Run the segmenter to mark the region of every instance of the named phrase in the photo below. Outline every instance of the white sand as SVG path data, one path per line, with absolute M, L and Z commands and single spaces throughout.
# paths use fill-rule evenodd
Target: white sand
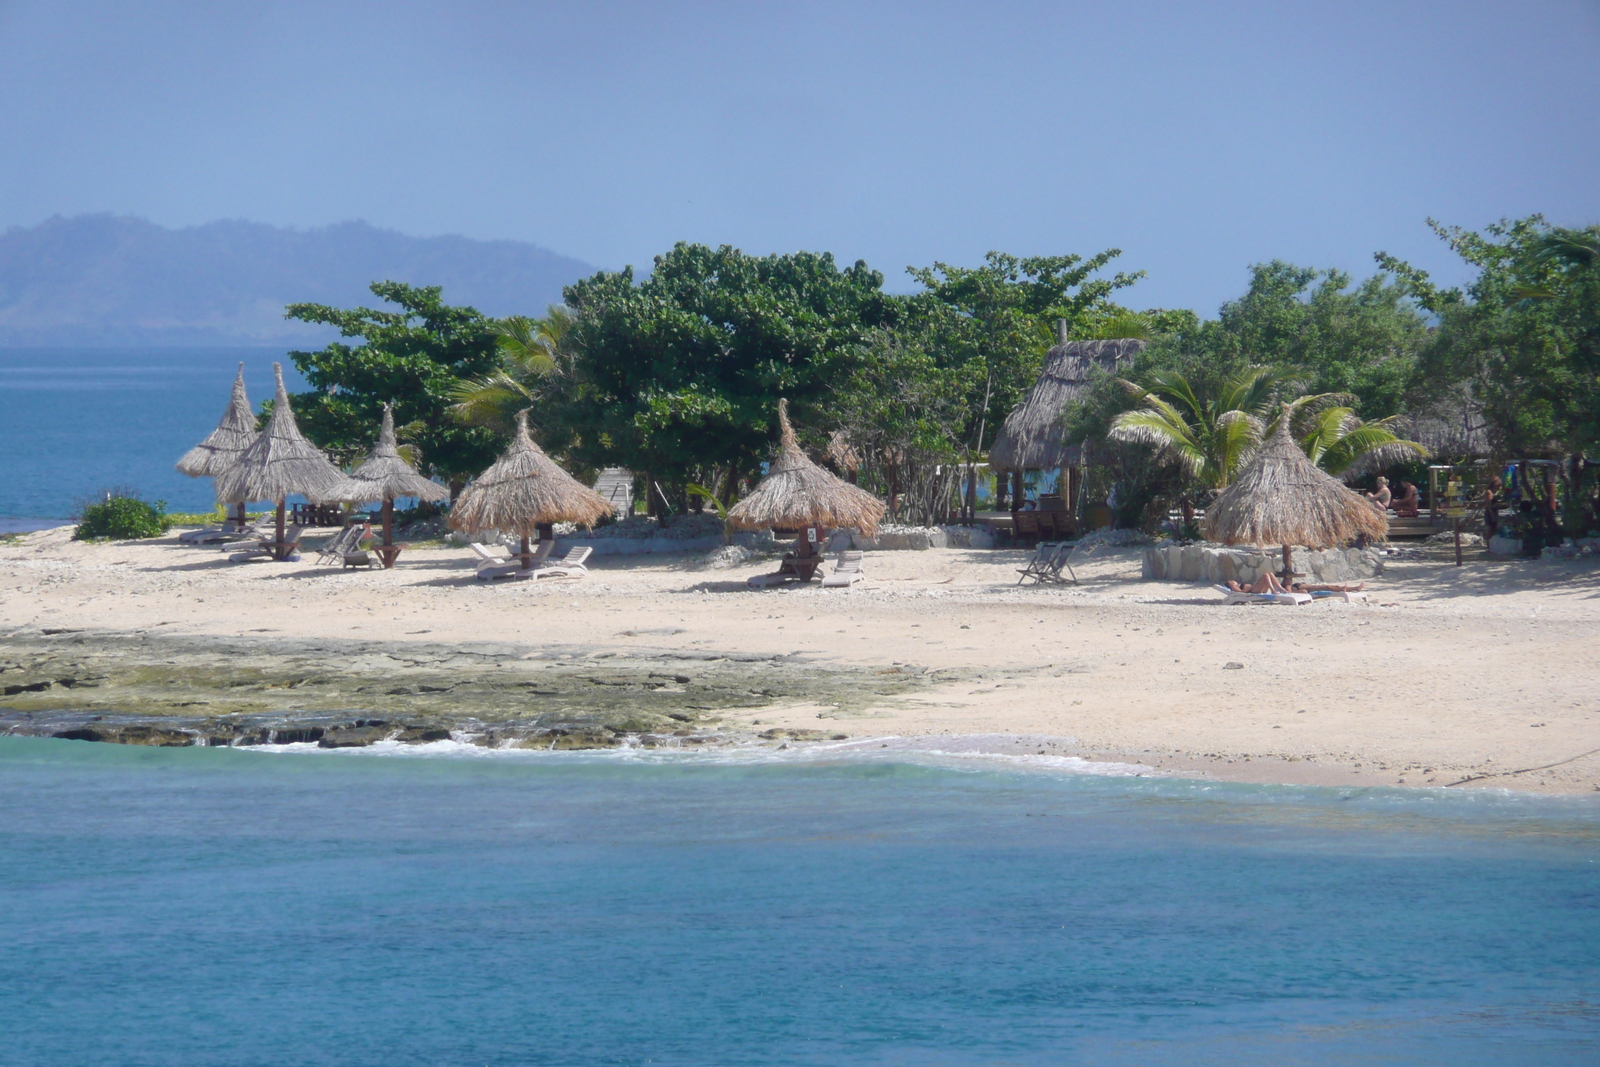
M 1224 607 L 1208 586 L 1141 582 L 1137 550 L 1104 550 L 1079 570 L 1082 586 L 1016 588 L 1025 552 L 948 550 L 868 554 L 868 581 L 849 590 L 749 591 L 742 580 L 771 564 L 722 571 L 696 569 L 694 559 L 667 556 L 598 558 L 586 580 L 479 584 L 464 548 L 413 549 L 394 571 L 342 571 L 305 562 L 230 564 L 214 550 L 180 547 L 172 540 L 92 545 L 75 543 L 59 529 L 0 544 L 0 622 L 7 627 L 60 627 L 198 634 L 273 634 L 444 642 L 484 640 L 775 653 L 805 652 L 826 663 L 981 672 L 984 677 L 886 700 L 863 715 L 837 719 L 835 709 L 800 705 L 739 714 L 758 725 L 824 728 L 857 737 L 998 734 L 1058 739 L 1056 749 L 1192 777 L 1315 784 L 1442 785 L 1485 774 L 1467 785 L 1588 794 L 1600 789 L 1600 571 L 1594 561 L 1505 562 L 1479 557 L 1457 570 L 1446 559 L 1391 564 L 1365 605 L 1322 602 L 1300 607 Z

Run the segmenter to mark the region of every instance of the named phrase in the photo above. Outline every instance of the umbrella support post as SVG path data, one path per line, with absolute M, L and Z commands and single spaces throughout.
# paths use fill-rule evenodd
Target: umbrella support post
M 239 529 L 243 529 L 248 523 L 245 504 L 242 502 L 237 505 L 237 514 L 233 520 Z
M 393 544 L 393 498 L 385 498 L 383 506 L 383 544 L 375 550 L 385 569 L 392 569 L 401 549 Z
M 532 553 L 530 545 L 530 540 L 526 535 L 520 538 L 520 549 L 519 553 L 522 569 L 527 570 L 532 569 Z
M 284 544 L 285 530 L 285 504 L 282 500 L 276 504 L 275 519 L 275 540 L 272 548 L 273 558 L 277 561 L 284 561 L 288 553 Z

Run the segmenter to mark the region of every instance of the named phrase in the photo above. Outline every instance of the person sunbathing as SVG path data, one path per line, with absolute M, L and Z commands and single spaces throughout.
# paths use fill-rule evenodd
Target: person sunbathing
M 1420 499 L 1417 487 L 1409 481 L 1402 481 L 1401 485 L 1402 489 L 1401 495 L 1393 499 L 1391 505 L 1397 517 L 1405 517 L 1414 518 L 1418 516 Z
M 1247 585 L 1230 579 L 1227 584 L 1232 591 L 1256 595 L 1293 593 L 1338 592 L 1358 592 L 1364 590 L 1364 583 L 1353 584 L 1320 584 L 1314 585 L 1297 582 L 1293 582 L 1286 588 L 1275 575 L 1269 572 L 1262 575 L 1254 582 Z
M 1387 479 L 1381 476 L 1376 479 L 1376 490 L 1363 495 L 1381 512 L 1387 510 L 1391 503 L 1392 495 Z

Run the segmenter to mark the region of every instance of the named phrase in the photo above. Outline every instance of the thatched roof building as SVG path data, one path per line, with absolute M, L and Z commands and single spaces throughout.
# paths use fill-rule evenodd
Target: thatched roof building
M 176 464 L 177 471 L 193 477 L 214 477 L 224 472 L 257 436 L 256 419 L 246 393 L 244 378 L 244 363 L 240 362 L 232 391 L 231 401 L 216 428 L 200 443 L 181 457 Z
M 427 501 L 437 502 L 449 499 L 448 488 L 421 475 L 399 455 L 391 404 L 385 404 L 378 443 L 364 461 L 349 477 L 340 480 L 319 495 L 316 502 L 358 502 L 379 501 L 390 503 L 396 498 L 411 497 Z
M 343 478 L 342 474 L 298 429 L 284 385 L 281 364 L 273 363 L 276 385 L 274 409 L 266 427 L 216 479 L 218 497 L 225 501 L 273 501 L 281 506 L 287 497 L 299 493 L 314 500 Z
M 988 454 L 992 470 L 1043 470 L 1081 466 L 1086 461 L 1083 446 L 1064 442 L 1061 420 L 1068 404 L 1083 397 L 1096 370 L 1116 374 L 1126 369 L 1147 342 L 1135 339 L 1071 341 L 1064 339 L 1049 351 L 1040 377 L 1020 404 L 1007 416 Z
M 528 431 L 526 410 L 518 413 L 513 440 L 503 456 L 465 488 L 451 510 L 449 527 L 468 533 L 494 530 L 513 532 L 526 539 L 536 535 L 539 526 L 565 521 L 590 526 L 613 512 L 611 505 L 597 493 L 575 480 L 534 443 Z
M 876 533 L 877 524 L 887 509 L 885 503 L 864 490 L 847 483 L 810 461 L 798 444 L 787 416 L 787 400 L 780 399 L 778 409 L 781 436 L 779 454 L 756 489 L 729 511 L 729 522 L 741 529 L 783 528 L 791 529 L 814 525 L 830 528 L 856 528 L 869 537 Z
M 1398 420 L 1401 435 L 1422 445 L 1434 456 L 1445 460 L 1488 458 L 1493 452 L 1488 423 L 1481 405 L 1463 391 L 1439 400 Z
M 1387 537 L 1387 519 L 1373 504 L 1315 466 L 1293 438 L 1286 410 L 1276 429 L 1246 462 L 1237 476 L 1205 511 L 1206 538 L 1231 544 L 1285 545 L 1285 570 L 1290 565 L 1288 546 L 1298 545 L 1317 550 L 1349 543 L 1360 537 L 1380 541 Z

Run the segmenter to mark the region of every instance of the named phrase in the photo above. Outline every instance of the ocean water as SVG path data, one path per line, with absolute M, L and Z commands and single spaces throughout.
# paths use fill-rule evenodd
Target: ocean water
M 806 758 L 488 753 L 445 744 L 401 751 L 286 752 L 140 748 L 0 737 L 0 1062 L 9 1065 L 266 1065 L 853 1064 L 1006 1065 L 1594 1064 L 1600 1058 L 1600 808 L 1588 800 L 1414 791 L 1289 789 L 1030 772 L 1005 763 L 826 753 Z
M 0 348 L 0 509 L 0 533 L 56 524 L 73 516 L 81 503 L 113 488 L 130 487 L 149 500 L 164 499 L 172 511 L 206 511 L 214 505 L 210 479 L 193 479 L 174 471 L 176 460 L 214 428 L 227 405 L 238 362 L 245 361 L 247 390 L 256 406 L 272 396 L 272 361 L 283 362 L 290 392 L 307 388 L 282 348 L 102 348 Z

